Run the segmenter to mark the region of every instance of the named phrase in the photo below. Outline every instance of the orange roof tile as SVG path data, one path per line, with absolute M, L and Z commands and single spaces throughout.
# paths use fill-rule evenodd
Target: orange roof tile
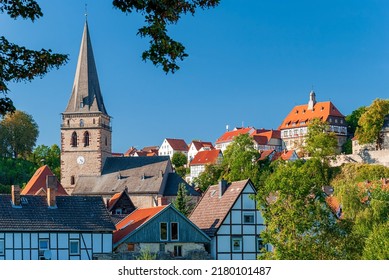
M 228 131 L 223 134 L 218 140 L 217 138 L 216 144 L 233 141 L 233 138 L 236 136 L 243 134 L 247 134 L 251 133 L 256 130 L 255 129 L 251 127 L 246 127 L 248 128 L 238 128 L 231 131 Z
M 108 208 L 109 208 L 113 207 L 111 206 L 114 205 L 121 196 L 122 192 L 119 192 L 115 194 L 109 199 L 108 204 Z
M 167 141 L 172 148 L 173 150 L 178 151 L 188 151 L 188 146 L 184 140 L 182 139 L 174 139 L 166 138 Z
M 49 176 L 54 176 L 54 175 L 50 168 L 46 165 L 44 165 L 36 170 L 36 171 L 27 184 L 23 189 L 21 192 L 21 195 L 39 195 L 37 194 L 44 195 L 46 192 L 46 177 Z M 59 182 L 57 179 L 57 195 L 68 195 L 67 193 L 63 187 Z
M 133 231 L 135 230 L 145 223 L 169 205 L 164 206 L 160 206 L 148 208 L 143 208 L 137 209 L 126 217 L 116 224 L 116 229 L 113 233 L 113 243 L 117 243 L 124 238 Z
M 137 150 L 135 147 L 130 147 L 124 154 L 124 156 L 128 157 L 133 155 Z
M 308 104 L 295 106 L 286 117 L 278 128 L 280 130 L 289 128 L 300 127 L 306 127 L 308 122 L 316 118 L 321 119 L 326 122 L 330 116 L 337 117 L 344 117 L 336 107 L 329 101 L 326 102 L 318 102 L 314 105 L 313 110 L 308 110 Z M 304 121 L 306 123 L 300 123 Z
M 278 159 L 281 159 L 285 161 L 289 160 L 293 155 L 295 152 L 294 150 L 290 150 L 288 151 L 276 152 L 272 159 L 274 161 Z
M 258 161 L 261 161 L 266 159 L 271 155 L 275 153 L 275 150 L 265 150 L 261 152 Z
M 190 166 L 199 165 L 211 164 L 215 164 L 217 162 L 219 155 L 221 152 L 220 150 L 216 149 L 212 150 L 210 150 L 202 151 L 198 152 L 193 159 L 190 164 Z

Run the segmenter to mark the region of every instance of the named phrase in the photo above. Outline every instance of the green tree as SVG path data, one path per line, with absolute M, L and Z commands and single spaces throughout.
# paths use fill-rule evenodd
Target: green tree
M 308 126 L 308 131 L 306 139 L 305 147 L 304 148 L 307 152 L 309 156 L 323 159 L 326 157 L 334 155 L 337 153 L 337 139 L 335 133 L 329 131 L 329 125 L 325 122 L 323 122 L 319 119 L 313 119 Z
M 387 222 L 374 227 L 372 232 L 369 236 L 366 241 L 366 245 L 365 245 L 362 257 L 363 259 L 372 260 L 389 260 L 389 220 Z
M 389 218 L 389 191 L 383 187 L 383 181 L 380 179 L 389 177 L 389 168 L 383 166 L 363 164 L 348 164 L 343 166 L 341 171 L 332 182 L 335 189 L 335 194 L 342 206 L 343 220 L 348 222 L 351 226 L 351 230 L 346 239 L 347 243 L 352 243 L 356 250 L 353 256 L 356 259 L 380 259 L 383 255 L 388 254 L 388 249 L 379 250 L 374 254 L 374 250 L 379 243 L 382 247 L 386 242 L 386 232 L 380 229 L 387 226 Z
M 44 165 L 48 165 L 57 178 L 60 179 L 60 156 L 61 152 L 59 146 L 55 144 L 50 147 L 44 145 L 40 145 L 36 147 L 32 153 L 28 156 L 28 160 L 34 163 L 37 168 Z
M 68 56 L 54 53 L 50 50 L 42 49 L 38 51 L 28 49 L 8 41 L 4 36 L 0 36 L 0 41 L 0 116 L 15 110 L 12 100 L 8 97 L 9 89 L 7 85 L 11 82 L 30 81 L 37 77 L 42 77 L 50 70 L 54 68 L 58 68 L 67 62 Z M 14 1 L 4 0 L 0 0 L 0 13 L 7 13 L 11 18 L 15 19 L 19 17 L 33 21 L 43 16 L 43 14 L 37 2 L 33 0 Z
M 174 207 L 182 213 L 183 215 L 188 216 L 192 209 L 192 206 L 191 199 L 186 188 L 184 183 L 180 183 L 178 187 L 177 196 L 175 200 L 173 202 Z
M 223 169 L 221 165 L 219 164 L 210 164 L 205 166 L 205 170 L 201 173 L 200 172 L 199 176 L 194 179 L 193 180 L 193 184 L 197 187 L 203 192 L 205 192 L 208 187 L 212 185 L 215 185 L 220 180 Z
M 380 150 L 382 147 L 383 140 L 383 136 L 381 132 L 384 121 L 384 117 L 389 114 L 389 99 L 375 99 L 372 103 L 361 116 L 358 122 L 358 126 L 356 130 L 356 135 L 360 144 L 376 143 L 376 148 Z
M 263 254 L 260 258 L 269 259 L 338 259 L 345 258 L 345 245 L 344 241 L 345 228 L 342 222 L 337 220 L 326 202 L 322 186 L 328 185 L 330 172 L 327 164 L 318 159 L 311 159 L 305 162 L 300 160 L 293 162 L 280 162 L 274 167 L 274 171 L 267 179 L 263 187 L 264 192 L 257 196 L 266 225 L 266 230 L 260 235 L 265 243 L 273 244 L 274 250 Z
M 21 157 L 26 158 L 26 156 L 32 152 L 33 147 L 34 147 L 39 133 L 38 126 L 32 117 L 32 116 L 24 112 L 18 110 L 13 113 L 6 114 L 4 118 L 0 123 L 0 156 L 7 157 L 12 157 L 16 158 L 20 156 Z
M 218 5 L 221 0 L 159 0 L 155 1 L 143 0 L 113 0 L 113 6 L 126 13 L 130 13 L 135 11 L 143 15 L 145 20 L 146 25 L 142 27 L 138 30 L 138 35 L 150 38 L 150 48 L 142 54 L 143 60 L 150 60 L 155 66 L 161 66 L 166 73 L 173 73 L 180 68 L 177 64 L 177 60 L 182 60 L 188 56 L 185 51 L 185 47 L 181 43 L 174 40 L 167 34 L 167 26 L 171 24 L 176 24 L 183 15 L 189 14 L 194 15 L 198 8 L 205 9 L 214 7 Z
M 174 153 L 172 157 L 172 163 L 174 166 L 176 168 L 184 166 L 187 162 L 187 158 L 186 155 L 180 152 L 176 152 L 178 153 Z
M 222 165 L 223 169 L 222 176 L 225 179 L 230 182 L 241 180 L 249 178 L 253 181 L 254 185 L 258 181 L 259 171 L 260 167 L 258 161 L 260 154 L 254 147 L 252 138 L 247 134 L 242 134 L 235 137 L 233 142 L 228 146 L 223 155 L 223 160 Z
M 3 185 L 0 192 L 4 192 L 9 193 L 11 185 L 17 185 L 24 186 L 30 179 L 34 173 L 36 169 L 35 165 L 31 162 L 20 158 L 6 158 L 0 157 L 0 185 Z
M 348 126 L 347 129 L 350 136 L 353 137 L 357 128 L 358 128 L 358 123 L 360 118 L 366 111 L 366 106 L 362 106 L 357 109 L 353 111 L 352 112 L 351 114 L 346 116 L 345 119 L 347 123 Z

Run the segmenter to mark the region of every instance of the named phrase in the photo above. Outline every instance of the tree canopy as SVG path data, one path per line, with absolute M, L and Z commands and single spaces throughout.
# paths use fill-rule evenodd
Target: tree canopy
M 264 243 L 269 243 L 274 247 L 274 251 L 266 252 L 260 257 L 266 259 L 340 259 L 345 258 L 345 254 L 343 239 L 344 235 L 342 227 L 325 201 L 325 194 L 321 188 L 329 183 L 328 166 L 318 159 L 312 159 L 305 162 L 300 160 L 293 162 L 278 162 L 274 168 L 274 172 L 267 178 L 263 187 L 264 191 L 257 197 L 266 223 L 266 230 L 261 233 Z
M 0 115 L 5 115 L 6 113 L 16 111 L 11 98 L 8 97 L 9 89 L 7 85 L 11 82 L 30 81 L 37 77 L 43 77 L 49 71 L 54 68 L 58 68 L 66 63 L 68 59 L 67 55 L 54 53 L 50 50 L 43 49 L 39 50 L 31 50 L 8 41 L 3 35 L 0 38 Z M 19 17 L 33 21 L 43 16 L 43 14 L 37 2 L 33 0 L 16 1 L 0 0 L 0 13 L 7 13 L 10 17 L 15 19 Z
M 32 152 L 36 142 L 39 133 L 38 126 L 34 120 L 32 116 L 24 112 L 18 110 L 13 113 L 6 114 L 4 118 L 0 123 L 0 156 L 7 157 L 12 157 L 16 158 L 20 156 L 25 157 Z
M 313 119 L 308 126 L 308 131 L 305 145 L 304 149 L 307 151 L 308 155 L 312 157 L 323 158 L 337 154 L 337 141 L 335 133 L 329 131 L 329 125 L 325 122 L 324 122 L 319 119 Z
M 360 144 L 364 144 L 375 143 L 377 149 L 381 149 L 383 141 L 381 130 L 384 123 L 384 117 L 389 114 L 389 99 L 384 100 L 377 98 L 373 102 L 366 110 L 361 116 L 358 122 L 358 126 L 356 130 L 356 135 Z
M 180 183 L 178 187 L 177 195 L 175 200 L 173 202 L 174 207 L 182 213 L 183 215 L 188 216 L 191 211 L 193 207 L 193 204 L 191 203 L 191 199 L 186 188 L 184 183 Z
M 59 146 L 55 144 L 54 144 L 50 147 L 49 147 L 45 145 L 40 145 L 35 148 L 33 152 L 29 155 L 27 159 L 31 162 L 35 164 L 36 168 L 44 165 L 48 165 L 57 178 L 60 179 L 60 156 L 61 152 Z

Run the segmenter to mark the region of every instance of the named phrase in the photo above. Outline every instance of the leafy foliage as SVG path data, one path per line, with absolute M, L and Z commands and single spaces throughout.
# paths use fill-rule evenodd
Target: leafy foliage
M 113 0 L 113 5 L 123 12 L 128 13 L 135 11 L 144 15 L 146 25 L 142 27 L 138 30 L 138 34 L 142 37 L 150 37 L 150 45 L 149 50 L 143 52 L 142 56 L 143 60 L 151 60 L 154 65 L 158 66 L 162 66 L 164 72 L 169 73 L 173 73 L 180 68 L 177 64 L 177 60 L 181 60 L 188 56 L 183 45 L 173 39 L 168 35 L 167 26 L 170 24 L 176 24 L 182 15 L 190 14 L 194 15 L 198 7 L 204 9 L 214 7 L 218 5 L 221 0 L 160 0 L 156 1 L 142 0 Z
M 176 152 L 178 153 L 174 153 L 172 157 L 172 163 L 174 166 L 176 168 L 184 166 L 187 162 L 187 158 L 186 155 L 180 152 Z
M 217 183 L 221 177 L 221 176 L 223 169 L 221 165 L 217 164 L 210 164 L 205 166 L 205 170 L 197 177 L 193 180 L 193 184 L 197 187 L 202 191 L 204 192 L 209 186 L 217 184 Z
M 309 156 L 324 159 L 325 157 L 335 155 L 337 152 L 337 140 L 334 132 L 329 132 L 329 125 L 325 122 L 323 122 L 319 119 L 313 119 L 308 126 L 308 133 L 307 133 L 305 149 L 308 152 Z
M 225 151 L 223 157 L 222 167 L 223 167 L 222 177 L 228 181 L 231 182 L 245 179 L 250 178 L 255 184 L 258 178 L 260 165 L 259 167 L 258 159 L 260 155 L 258 151 L 254 148 L 253 144 L 252 139 L 248 134 L 242 134 L 235 137 L 233 143 L 230 144 Z
M 12 101 L 7 95 L 9 91 L 7 84 L 11 82 L 30 81 L 37 77 L 43 77 L 49 71 L 54 68 L 58 68 L 62 65 L 66 63 L 68 59 L 67 55 L 52 53 L 51 50 L 42 49 L 38 51 L 28 49 L 10 42 L 2 35 L 0 38 L 0 115 L 4 115 L 9 112 L 14 112 L 15 108 Z M 16 18 L 20 16 L 24 19 L 29 19 L 33 21 L 43 15 L 42 11 L 36 1 L 30 0 L 16 1 L 0 0 L 0 13 L 6 12 L 11 18 Z
M 16 158 L 20 156 L 26 158 L 26 156 L 32 152 L 33 147 L 34 147 L 39 133 L 38 126 L 32 117 L 32 116 L 24 112 L 18 110 L 13 113 L 6 114 L 4 118 L 0 123 L 0 156 L 7 157 L 12 157 Z
M 381 178 L 389 178 L 389 168 L 383 166 L 362 164 L 348 164 L 343 167 L 341 172 L 333 181 L 336 196 L 339 200 L 342 207 L 343 215 L 343 220 L 348 222 L 351 226 L 350 234 L 347 236 L 347 240 L 352 240 L 354 248 L 356 248 L 353 258 L 358 259 L 380 259 L 389 254 L 389 249 L 383 245 L 388 243 L 387 225 L 389 218 L 389 190 L 383 186 L 383 182 Z M 384 248 L 377 248 L 380 246 L 384 246 Z
M 329 167 L 318 159 L 312 159 L 305 162 L 300 160 L 293 162 L 279 162 L 272 173 L 267 179 L 263 187 L 266 195 L 257 195 L 267 227 L 261 235 L 265 243 L 273 244 L 274 251 L 265 253 L 261 258 L 268 259 L 338 259 L 345 258 L 345 244 L 342 240 L 345 234 L 346 225 L 338 222 L 325 200 L 325 196 L 321 188 L 329 183 Z
M 347 129 L 349 134 L 352 136 L 354 136 L 355 132 L 358 127 L 358 123 L 360 118 L 366 111 L 366 106 L 362 106 L 355 110 L 349 115 L 346 116 L 345 119 L 347 123 L 348 127 Z
M 180 183 L 178 187 L 177 197 L 176 198 L 173 202 L 174 207 L 182 213 L 183 215 L 188 216 L 192 209 L 192 205 L 190 196 L 189 196 L 184 183 Z
M 15 158 L 6 158 L 0 157 L 0 185 L 3 185 L 0 191 L 6 193 L 10 192 L 10 185 L 18 185 L 22 186 L 26 184 L 30 179 L 34 173 L 36 169 L 35 165 L 33 163 L 21 158 L 13 159 Z
M 28 160 L 35 164 L 35 166 L 39 167 L 44 165 L 48 165 L 54 174 L 59 180 L 60 178 L 60 156 L 61 152 L 59 146 L 55 144 L 50 147 L 44 145 L 40 145 L 35 148 L 33 152 L 29 155 Z
M 375 99 L 372 103 L 361 116 L 358 122 L 358 126 L 356 130 L 356 135 L 360 144 L 376 143 L 377 149 L 381 149 L 383 141 L 381 130 L 384 123 L 384 117 L 389 114 L 389 99 L 385 100 L 381 99 Z

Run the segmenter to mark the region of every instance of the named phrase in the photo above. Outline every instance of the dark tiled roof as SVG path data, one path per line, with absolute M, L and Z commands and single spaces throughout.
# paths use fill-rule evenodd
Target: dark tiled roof
M 169 156 L 160 156 L 156 157 L 119 157 L 121 158 L 113 157 L 108 157 L 105 162 L 102 173 L 103 175 L 106 174 L 120 171 L 124 170 L 137 168 L 156 163 L 157 163 L 170 160 Z
M 88 195 L 92 194 L 99 195 L 113 195 L 118 192 L 122 192 L 127 186 L 129 194 L 151 193 L 158 194 L 162 192 L 167 174 L 172 171 L 169 156 L 157 156 L 155 157 L 137 157 L 107 158 L 101 176 L 80 176 L 77 181 L 72 195 Z
M 212 237 L 217 231 L 232 207 L 239 196 L 245 187 L 251 180 L 244 180 L 231 183 L 225 191 L 221 197 L 219 185 L 214 185 L 209 187 L 195 208 L 190 215 L 189 219 L 201 229 L 209 236 Z
M 189 195 L 194 196 L 200 196 L 200 193 L 194 190 L 194 188 L 192 187 L 177 174 L 175 173 L 169 173 L 165 189 L 163 195 L 166 196 L 176 196 L 178 191 L 178 187 L 180 183 L 184 183 Z
M 109 214 L 101 197 L 93 196 L 86 197 L 82 196 L 57 196 L 56 202 L 57 208 L 48 208 L 46 197 L 42 196 L 20 196 L 28 203 L 22 203 L 22 208 L 16 208 L 12 206 L 11 199 L 11 195 L 0 195 L 0 231 L 46 231 L 53 232 L 62 231 L 66 232 L 73 231 L 85 231 L 89 232 L 102 231 L 113 231 L 115 228 L 110 218 Z

